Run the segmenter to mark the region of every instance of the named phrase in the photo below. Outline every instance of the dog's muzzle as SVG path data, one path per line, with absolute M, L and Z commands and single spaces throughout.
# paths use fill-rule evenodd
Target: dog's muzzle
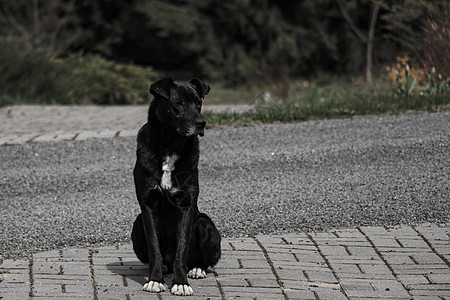
M 198 135 L 202 137 L 203 135 L 204 137 L 204 132 L 206 124 L 207 123 L 203 120 L 204 121 L 199 121 L 195 123 Z

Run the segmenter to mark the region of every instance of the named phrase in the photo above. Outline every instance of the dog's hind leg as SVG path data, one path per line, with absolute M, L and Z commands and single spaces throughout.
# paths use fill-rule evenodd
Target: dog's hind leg
M 206 214 L 201 213 L 197 217 L 194 223 L 191 237 L 188 261 L 188 266 L 189 270 L 188 277 L 195 279 L 205 278 L 207 269 L 217 264 L 221 255 L 221 236 L 213 222 Z
M 138 259 L 142 262 L 147 264 L 149 261 L 148 252 L 146 242 L 145 235 L 142 218 L 142 214 L 139 214 L 136 219 L 133 225 L 131 236 L 132 241 L 133 245 L 133 249 Z

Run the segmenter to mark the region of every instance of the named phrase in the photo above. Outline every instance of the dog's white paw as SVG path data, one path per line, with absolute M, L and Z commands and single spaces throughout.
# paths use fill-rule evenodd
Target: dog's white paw
M 189 271 L 188 276 L 189 278 L 198 279 L 202 279 L 207 277 L 206 271 L 201 269 L 202 268 L 193 268 L 193 269 Z
M 193 289 L 188 285 L 180 285 L 174 284 L 172 288 L 171 289 L 171 293 L 175 295 L 185 296 L 189 296 L 193 295 Z
M 143 289 L 144 291 L 153 292 L 161 292 L 165 291 L 165 287 L 162 283 L 154 281 L 148 281 L 148 282 L 144 284 Z

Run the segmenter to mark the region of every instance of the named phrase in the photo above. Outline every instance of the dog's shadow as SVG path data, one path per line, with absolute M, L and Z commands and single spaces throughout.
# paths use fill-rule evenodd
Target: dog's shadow
M 136 260 L 137 261 L 126 261 L 122 262 L 122 261 L 107 263 L 106 267 L 112 274 L 121 276 L 123 281 L 124 281 L 124 285 L 127 285 L 127 280 L 131 280 L 141 285 L 142 285 L 146 282 L 146 278 L 148 271 L 148 266 Z
M 110 271 L 112 274 L 121 276 L 123 285 L 127 287 L 131 285 L 138 285 L 141 287 L 147 282 L 147 278 L 149 270 L 149 265 L 144 264 L 137 260 L 132 261 L 126 261 L 112 262 L 107 264 L 106 269 Z M 172 273 L 167 273 L 163 275 L 165 283 L 170 285 L 172 281 L 173 275 Z

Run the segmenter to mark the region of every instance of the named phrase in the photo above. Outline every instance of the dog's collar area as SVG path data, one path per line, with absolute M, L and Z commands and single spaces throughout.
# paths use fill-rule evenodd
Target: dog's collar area
M 172 189 L 173 184 L 172 186 L 171 172 L 175 170 L 175 164 L 179 157 L 176 153 L 171 155 L 167 155 L 164 160 L 162 165 L 162 169 L 163 173 L 161 180 L 161 187 L 166 190 L 168 190 Z

